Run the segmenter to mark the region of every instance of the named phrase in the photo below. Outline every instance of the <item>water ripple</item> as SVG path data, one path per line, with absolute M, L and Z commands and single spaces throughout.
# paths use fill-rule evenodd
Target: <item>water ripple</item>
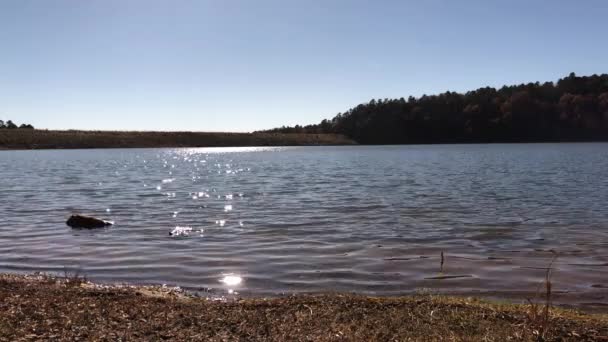
M 608 166 L 608 144 L 517 144 L 509 145 L 484 145 L 349 147 L 152 149 L 65 151 L 0 151 L 0 271 L 61 273 L 76 268 L 93 280 L 144 283 L 165 283 L 224 294 L 231 291 L 252 295 L 323 291 L 352 291 L 380 295 L 405 294 L 424 288 L 461 292 L 510 291 L 514 288 L 535 291 L 555 253 L 553 287 L 558 291 L 593 293 L 605 292 L 608 260 L 608 183 L 604 173 Z M 117 222 L 114 227 L 98 230 L 72 230 L 64 224 L 68 216 L 77 211 Z M 440 268 L 440 253 L 444 252 L 444 264 Z

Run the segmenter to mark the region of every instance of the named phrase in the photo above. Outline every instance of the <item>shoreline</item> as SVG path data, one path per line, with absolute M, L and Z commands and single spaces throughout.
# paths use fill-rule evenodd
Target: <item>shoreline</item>
M 8 129 L 0 129 L 0 151 L 55 150 L 144 148 L 194 148 L 217 147 L 249 147 L 290 146 L 346 146 L 351 145 L 374 146 L 413 146 L 436 145 L 483 145 L 506 144 L 601 143 L 608 142 L 604 139 L 526 140 L 516 141 L 509 140 L 501 141 L 443 141 L 420 143 L 394 144 L 361 144 L 350 138 L 341 134 L 323 133 L 280 133 L 263 131 L 248 133 L 214 132 L 180 131 L 115 131 L 81 130 Z
M 423 294 L 399 297 L 374 297 L 342 293 L 285 296 L 274 298 L 252 298 L 224 301 L 190 296 L 176 289 L 159 286 L 97 285 L 77 277 L 53 277 L 42 275 L 19 275 L 2 273 L 0 279 L 0 340 L 79 339 L 104 340 L 236 340 L 362 340 L 440 340 L 444 339 L 465 340 L 480 340 L 489 338 L 493 340 L 571 340 L 608 341 L 608 315 L 583 313 L 578 311 L 551 307 L 544 316 L 544 304 L 529 305 L 487 301 L 469 297 L 455 297 Z
M 186 148 L 209 147 L 241 147 L 264 146 L 315 146 L 356 145 L 354 141 L 342 135 L 332 134 L 293 134 L 271 133 L 234 133 L 212 132 L 172 132 L 150 131 L 94 131 L 58 130 L 0 129 L 0 150 L 37 150 L 60 149 L 132 148 Z

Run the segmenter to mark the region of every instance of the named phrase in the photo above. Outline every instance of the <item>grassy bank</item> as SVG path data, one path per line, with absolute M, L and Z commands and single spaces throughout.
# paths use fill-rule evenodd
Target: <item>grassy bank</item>
M 73 130 L 63 131 L 16 129 L 0 129 L 0 149 L 56 149 L 99 148 L 140 148 L 163 147 L 217 147 L 240 146 L 288 146 L 311 145 L 341 145 L 354 144 L 352 140 L 340 135 L 330 134 L 292 134 L 270 133 L 218 133 L 196 132 L 163 132 L 111 131 L 77 131 Z
M 138 287 L 107 287 L 97 286 L 74 279 L 68 281 L 39 276 L 0 275 L 0 341 L 25 340 L 195 340 L 330 341 L 337 340 L 378 341 L 431 340 L 501 341 L 570 340 L 608 341 L 608 317 L 551 308 L 546 321 L 535 316 L 532 306 L 490 303 L 468 298 L 454 298 L 424 295 L 396 298 L 378 298 L 341 294 L 314 296 L 297 296 L 269 299 L 252 299 L 223 302 L 189 297 L 160 288 Z

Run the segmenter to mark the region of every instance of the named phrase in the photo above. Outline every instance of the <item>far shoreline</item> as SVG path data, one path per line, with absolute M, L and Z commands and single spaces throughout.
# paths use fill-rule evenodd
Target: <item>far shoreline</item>
M 214 147 L 251 147 L 284 146 L 324 146 L 355 145 L 356 142 L 342 135 L 336 134 L 293 134 L 256 132 L 252 133 L 194 132 L 130 131 L 92 131 L 70 130 L 10 129 L 0 129 L 0 150 L 44 150 L 67 149 L 106 149 L 129 148 L 191 148 Z
M 302 146 L 409 146 L 454 145 L 488 145 L 513 144 L 607 143 L 608 140 L 594 139 L 531 140 L 461 141 L 449 141 L 421 142 L 402 144 L 361 144 L 345 135 L 328 133 L 283 133 L 261 132 L 243 133 L 217 132 L 179 131 L 112 131 L 90 130 L 55 130 L 33 129 L 0 129 L 0 151 L 57 150 L 127 149 L 148 148 L 203 148 L 226 147 L 279 147 Z

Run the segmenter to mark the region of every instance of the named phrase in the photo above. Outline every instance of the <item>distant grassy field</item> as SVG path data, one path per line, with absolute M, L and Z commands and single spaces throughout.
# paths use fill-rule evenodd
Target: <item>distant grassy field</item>
M 241 146 L 292 146 L 315 145 L 344 145 L 355 144 L 353 141 L 344 136 L 332 134 L 293 134 L 271 133 L 228 133 L 194 132 L 151 132 L 129 131 L 86 131 L 68 130 L 64 131 L 44 130 L 12 129 L 0 129 L 0 149 L 74 149 L 97 148 L 135 148 L 158 147 L 218 147 Z

